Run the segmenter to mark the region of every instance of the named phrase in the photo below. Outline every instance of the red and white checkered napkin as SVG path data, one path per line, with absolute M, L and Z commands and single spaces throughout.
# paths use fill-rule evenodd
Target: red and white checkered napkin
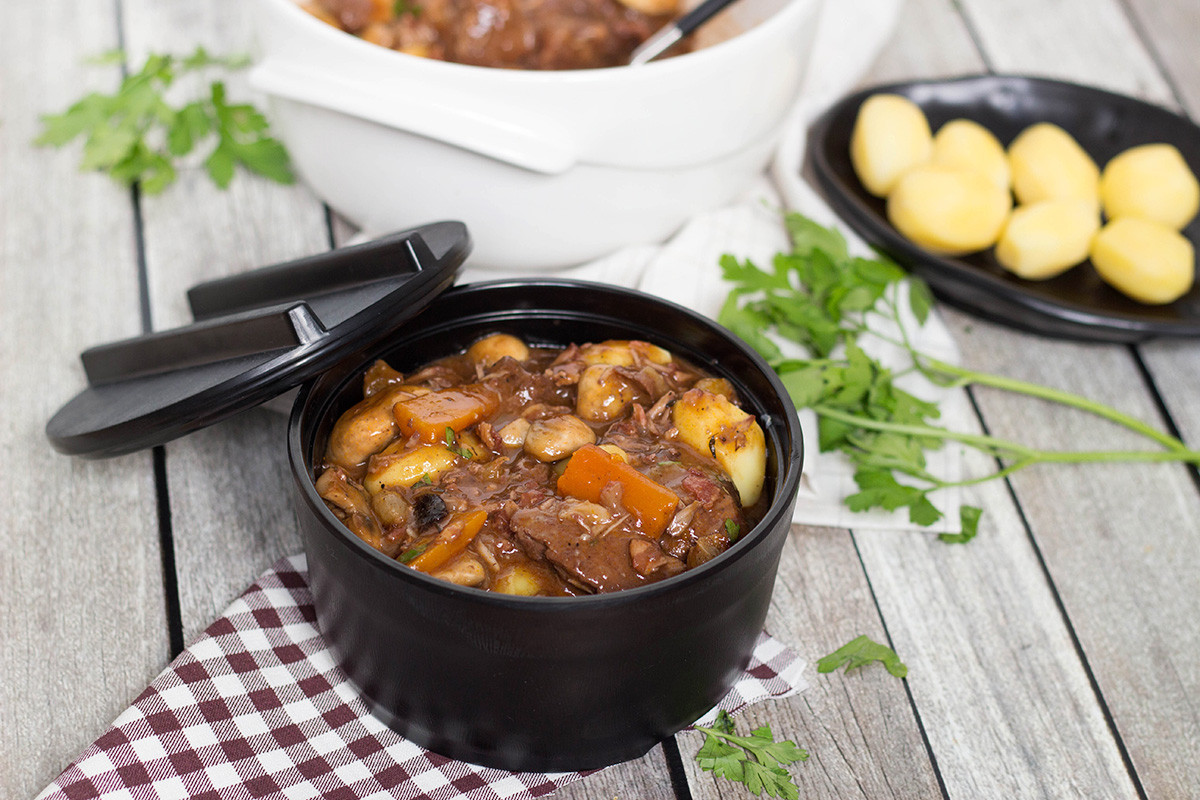
M 514 773 L 447 759 L 413 744 L 374 718 L 337 665 L 316 626 L 303 555 L 283 559 L 265 573 L 153 682 L 115 722 L 38 796 L 38 800 L 141 798 L 212 800 L 237 798 L 338 799 L 382 798 L 495 800 L 544 796 L 581 777 L 583 773 Z M 792 694 L 802 688 L 800 658 L 764 633 L 758 642 L 749 669 L 720 705 L 732 712 L 761 699 Z

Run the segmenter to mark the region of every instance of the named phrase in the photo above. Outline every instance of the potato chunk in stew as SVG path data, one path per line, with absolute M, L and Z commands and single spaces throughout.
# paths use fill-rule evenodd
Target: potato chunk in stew
M 632 588 L 667 578 L 716 558 L 762 516 L 766 442 L 755 418 L 741 408 L 731 382 L 706 374 L 658 346 L 643 341 L 610 341 L 557 348 L 531 345 L 507 334 L 492 334 L 465 351 L 402 373 L 379 361 L 364 376 L 365 399 L 347 410 L 331 429 L 315 486 L 331 510 L 362 541 L 416 570 L 459 585 L 516 595 L 573 596 Z

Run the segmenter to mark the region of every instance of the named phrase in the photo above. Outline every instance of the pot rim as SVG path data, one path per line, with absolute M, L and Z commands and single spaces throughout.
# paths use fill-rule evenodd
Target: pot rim
M 791 435 L 788 442 L 764 429 L 768 444 L 773 443 L 778 455 L 773 497 L 767 511 L 753 528 L 739 537 L 730 548 L 708 562 L 671 577 L 631 589 L 569 597 L 524 596 L 512 595 L 453 584 L 412 569 L 377 550 L 353 534 L 328 508 L 317 492 L 306 442 L 337 394 L 354 375 L 360 374 L 370 354 L 360 354 L 352 367 L 347 362 L 302 385 L 290 412 L 287 438 L 288 462 L 295 482 L 308 509 L 318 517 L 340 545 L 369 566 L 395 575 L 398 580 L 414 582 L 415 587 L 438 595 L 448 595 L 492 606 L 526 611 L 565 612 L 578 606 L 593 610 L 608 605 L 621 605 L 690 585 L 730 566 L 771 534 L 781 524 L 791 525 L 791 515 L 803 469 L 804 442 L 796 410 L 785 387 L 766 361 L 744 341 L 709 318 L 671 301 L 630 288 L 581 280 L 532 278 L 495 280 L 454 286 L 447 292 L 489 292 L 517 287 L 573 291 L 601 289 L 619 294 L 630 294 L 656 302 L 711 328 L 750 359 L 775 392 L 783 407 L 783 432 Z M 567 308 L 521 310 L 525 314 L 536 314 L 542 311 L 571 311 Z M 597 312 L 587 312 L 587 316 L 605 318 L 619 325 L 622 321 Z M 370 352 L 376 352 L 385 343 L 375 343 Z M 402 339 L 386 344 L 386 348 L 399 345 Z M 469 321 L 470 317 L 450 321 Z

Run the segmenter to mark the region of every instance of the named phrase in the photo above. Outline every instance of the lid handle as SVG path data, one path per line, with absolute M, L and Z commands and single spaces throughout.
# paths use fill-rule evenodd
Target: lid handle
M 316 342 L 327 334 L 326 330 L 307 303 L 301 302 L 282 308 L 277 307 L 206 322 L 199 322 L 188 326 L 94 347 L 82 352 L 81 359 L 90 385 L 97 386 L 278 350 L 286 350 Z
M 203 320 L 258 308 L 268 307 L 339 291 L 368 283 L 394 279 L 405 274 L 415 274 L 438 261 L 421 232 L 405 231 L 360 244 L 319 253 L 314 255 L 198 284 L 189 289 L 187 295 L 194 319 Z M 460 223 L 437 223 L 429 228 L 453 227 L 454 231 L 463 230 Z

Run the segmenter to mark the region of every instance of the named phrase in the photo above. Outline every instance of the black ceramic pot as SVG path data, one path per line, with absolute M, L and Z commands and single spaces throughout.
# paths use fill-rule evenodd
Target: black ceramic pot
M 566 771 L 601 767 L 641 755 L 658 742 L 690 724 L 724 696 L 746 666 L 767 614 L 781 550 L 788 534 L 802 463 L 802 441 L 794 407 L 775 374 L 749 347 L 701 315 L 644 294 L 608 286 L 559 280 L 474 284 L 449 290 L 395 335 L 304 387 L 291 416 L 288 446 L 318 623 L 346 672 L 378 713 L 407 738 L 446 756 L 511 770 Z M 618 338 L 647 339 L 732 382 L 767 434 L 769 511 L 721 557 L 671 579 L 632 590 L 579 598 L 518 597 L 455 586 L 406 567 L 367 546 L 340 524 L 315 492 L 314 465 L 335 419 L 361 397 L 361 372 L 378 356 L 402 371 L 460 350 L 490 332 L 510 332 L 534 343 L 562 344 Z

